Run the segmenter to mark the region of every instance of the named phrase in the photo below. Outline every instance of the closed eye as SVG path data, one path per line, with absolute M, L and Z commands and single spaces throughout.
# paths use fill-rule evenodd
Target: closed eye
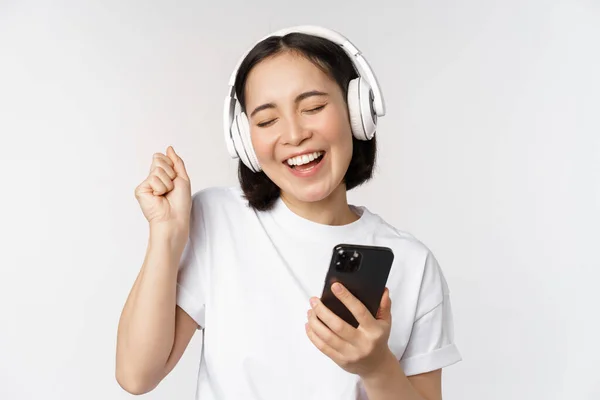
M 274 121 L 275 123 L 276 119 L 273 119 L 268 121 L 262 122 L 257 124 L 257 126 L 262 128 L 271 125 Z
M 327 104 L 325 104 L 308 110 L 305 111 L 309 113 L 314 113 L 319 111 L 323 109 L 326 105 Z

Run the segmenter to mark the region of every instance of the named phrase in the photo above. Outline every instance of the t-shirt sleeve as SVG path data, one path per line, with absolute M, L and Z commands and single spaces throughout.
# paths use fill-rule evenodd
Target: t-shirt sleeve
M 205 327 L 205 311 L 209 273 L 205 255 L 206 251 L 205 223 L 201 192 L 193 196 L 190 225 L 190 232 L 189 237 L 180 260 L 177 281 L 176 304 L 195 320 L 200 329 Z
M 451 365 L 461 360 L 461 356 L 454 341 L 454 332 L 452 312 L 448 286 L 437 261 L 430 251 L 426 259 L 415 319 L 409 341 L 400 362 L 406 376 L 415 375 L 432 371 Z

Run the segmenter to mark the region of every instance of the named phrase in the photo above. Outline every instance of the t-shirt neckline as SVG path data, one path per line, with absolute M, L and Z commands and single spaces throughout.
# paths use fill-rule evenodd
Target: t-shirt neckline
M 285 203 L 281 197 L 278 197 L 271 211 L 272 216 L 283 229 L 294 235 L 300 235 L 305 238 L 328 239 L 342 241 L 348 241 L 357 238 L 363 237 L 367 234 L 367 230 L 370 214 L 367 208 L 363 206 L 349 205 L 352 210 L 358 217 L 358 219 L 348 224 L 340 225 L 331 225 L 314 222 L 299 215 L 292 211 Z

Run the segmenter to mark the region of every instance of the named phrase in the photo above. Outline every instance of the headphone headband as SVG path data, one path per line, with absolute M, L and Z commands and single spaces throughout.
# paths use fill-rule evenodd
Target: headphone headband
M 347 54 L 357 70 L 358 74 L 367 80 L 373 92 L 373 104 L 375 113 L 379 116 L 385 115 L 385 104 L 381 90 L 377 79 L 371 67 L 358 48 L 345 37 L 337 32 L 320 26 L 303 25 L 281 29 L 261 38 L 255 45 L 268 38 L 274 36 L 283 36 L 289 33 L 302 33 L 327 39 L 339 45 Z M 235 97 L 235 82 L 238 70 L 242 62 L 251 50 L 250 48 L 238 61 L 230 77 L 228 84 L 230 88 L 230 93 L 229 97 Z

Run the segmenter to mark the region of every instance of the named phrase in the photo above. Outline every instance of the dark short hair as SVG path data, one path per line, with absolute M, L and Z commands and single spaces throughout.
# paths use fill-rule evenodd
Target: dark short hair
M 236 95 L 242 109 L 245 113 L 245 85 L 251 69 L 264 59 L 272 57 L 285 51 L 293 52 L 306 58 L 335 80 L 341 89 L 347 103 L 348 83 L 358 76 L 354 66 L 348 55 L 336 44 L 326 39 L 301 33 L 294 32 L 283 36 L 275 36 L 269 37 L 260 42 L 249 52 L 240 65 L 235 82 Z M 255 173 L 239 160 L 238 177 L 245 197 L 252 208 L 262 211 L 270 209 L 280 195 L 280 188 L 262 171 Z M 343 180 L 346 185 L 346 190 L 350 190 L 366 182 L 372 177 L 376 158 L 376 137 L 368 141 L 357 140 L 353 135 L 353 154 L 348 168 Z

